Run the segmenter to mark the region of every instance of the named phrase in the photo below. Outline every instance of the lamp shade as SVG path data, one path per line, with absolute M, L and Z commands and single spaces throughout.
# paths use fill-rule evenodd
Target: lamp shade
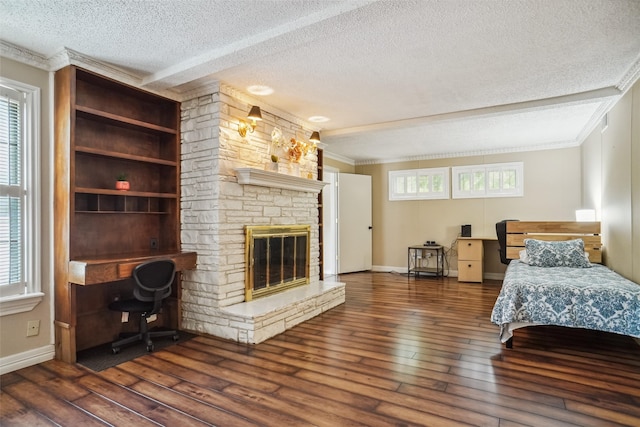
M 256 106 L 252 106 L 250 111 L 247 117 L 248 119 L 256 121 L 261 121 L 262 117 L 260 107 Z
M 315 131 L 313 132 L 312 132 L 311 136 L 309 140 L 311 141 L 309 142 L 319 143 L 320 141 L 320 139 L 319 132 Z

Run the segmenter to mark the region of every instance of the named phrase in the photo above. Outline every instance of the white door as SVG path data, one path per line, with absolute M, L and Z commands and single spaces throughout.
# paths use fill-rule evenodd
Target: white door
M 339 173 L 338 181 L 338 272 L 343 273 L 370 270 L 372 266 L 372 218 L 371 195 L 371 176 Z
M 331 276 L 338 274 L 338 257 L 337 228 L 338 224 L 337 215 L 337 183 L 339 171 L 328 166 L 323 167 L 323 180 L 329 183 L 322 189 L 322 194 L 323 216 L 322 220 L 323 226 L 323 255 L 324 277 Z

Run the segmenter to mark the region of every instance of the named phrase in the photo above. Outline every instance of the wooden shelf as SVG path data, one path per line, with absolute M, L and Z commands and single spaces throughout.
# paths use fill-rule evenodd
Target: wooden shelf
M 126 191 L 111 189 L 87 188 L 81 187 L 77 187 L 75 190 L 76 193 L 88 194 L 103 195 L 121 196 L 130 197 L 145 197 L 166 198 L 170 199 L 172 198 L 176 198 L 178 194 L 172 193 L 160 193 L 152 192 L 130 191 Z
M 76 111 L 84 115 L 84 117 L 92 118 L 108 122 L 113 122 L 119 125 L 134 128 L 141 130 L 165 133 L 169 134 L 176 135 L 176 129 L 161 126 L 137 120 L 111 113 L 99 110 L 86 106 L 76 105 Z
M 156 158 L 129 154 L 101 149 L 89 147 L 79 146 L 75 147 L 76 152 L 84 153 L 94 155 L 134 161 L 155 164 L 170 166 L 176 166 L 178 162 L 174 161 Z

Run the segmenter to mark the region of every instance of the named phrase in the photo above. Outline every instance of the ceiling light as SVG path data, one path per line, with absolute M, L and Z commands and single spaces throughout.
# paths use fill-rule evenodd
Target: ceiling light
M 256 106 L 252 106 L 249 113 L 247 117 L 250 121 L 250 124 L 241 119 L 238 125 L 238 132 L 241 137 L 245 138 L 248 129 L 252 134 L 257 126 L 257 121 L 261 121 L 262 117 L 260 107 Z
M 308 121 L 316 123 L 321 123 L 326 122 L 330 120 L 328 117 L 322 116 L 312 116 L 308 118 Z
M 247 87 L 247 91 L 252 94 L 255 95 L 262 96 L 266 96 L 271 94 L 275 92 L 274 91 L 271 87 L 264 85 L 252 85 Z

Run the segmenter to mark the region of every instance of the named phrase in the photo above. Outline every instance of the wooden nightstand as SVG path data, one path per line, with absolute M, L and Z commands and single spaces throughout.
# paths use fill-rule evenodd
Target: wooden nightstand
M 483 246 L 483 239 L 470 237 L 460 237 L 458 240 L 458 281 L 469 282 L 483 282 L 483 257 L 484 253 Z

